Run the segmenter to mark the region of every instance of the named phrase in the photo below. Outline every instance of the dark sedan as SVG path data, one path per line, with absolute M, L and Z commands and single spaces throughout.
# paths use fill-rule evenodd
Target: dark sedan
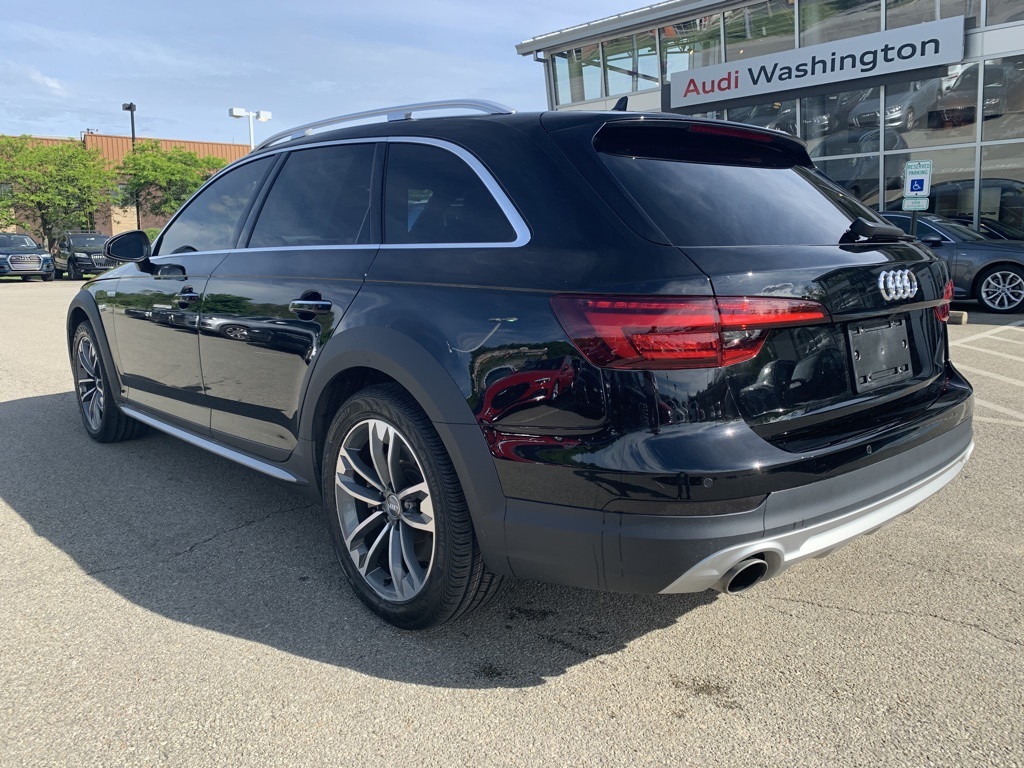
M 1000 241 L 990 240 L 967 226 L 934 214 L 918 215 L 917 236 L 937 254 L 947 260 L 954 283 L 954 299 L 977 299 L 986 310 L 998 313 L 1020 312 L 1024 306 L 1024 241 Z M 906 232 L 910 231 L 911 214 L 888 212 L 883 215 Z

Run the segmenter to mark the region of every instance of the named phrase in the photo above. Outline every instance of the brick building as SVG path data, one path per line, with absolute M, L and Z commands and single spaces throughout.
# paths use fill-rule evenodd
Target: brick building
M 80 139 L 55 137 L 31 137 L 41 144 L 55 144 L 65 142 L 81 142 L 85 148 L 98 150 L 111 167 L 117 167 L 131 150 L 132 140 L 130 136 L 109 135 L 89 132 L 85 132 Z M 229 163 L 239 159 L 250 151 L 248 144 L 223 143 L 137 137 L 137 141 L 157 141 L 163 150 L 178 147 L 202 157 L 212 155 L 223 159 Z M 137 228 L 135 208 L 120 207 L 112 204 L 96 212 L 94 226 L 99 231 L 109 235 Z M 160 227 L 166 222 L 166 218 L 149 216 L 144 214 L 141 221 L 143 228 Z

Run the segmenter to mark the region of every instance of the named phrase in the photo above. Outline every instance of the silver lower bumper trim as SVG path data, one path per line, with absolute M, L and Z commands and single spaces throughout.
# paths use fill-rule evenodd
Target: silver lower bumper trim
M 900 515 L 913 509 L 951 481 L 965 465 L 974 447 L 973 440 L 962 453 L 945 466 L 928 476 L 883 498 L 835 518 L 810 526 L 732 546 L 709 556 L 694 566 L 663 590 L 661 594 L 700 592 L 714 587 L 735 564 L 750 557 L 762 555 L 769 565 L 765 579 L 777 576 L 793 565 L 808 558 L 825 556 L 852 540 L 877 529 Z
M 298 478 L 289 472 L 268 462 L 254 457 L 171 425 L 129 406 L 121 405 L 120 409 L 127 415 L 158 430 L 222 457 L 279 480 L 294 483 L 298 482 Z

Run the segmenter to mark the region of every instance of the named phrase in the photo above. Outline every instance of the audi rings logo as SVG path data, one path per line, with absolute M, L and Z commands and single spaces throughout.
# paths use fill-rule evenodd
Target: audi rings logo
M 891 270 L 880 273 L 878 280 L 878 287 L 883 298 L 888 301 L 911 298 L 917 294 L 919 286 L 916 276 L 909 270 Z

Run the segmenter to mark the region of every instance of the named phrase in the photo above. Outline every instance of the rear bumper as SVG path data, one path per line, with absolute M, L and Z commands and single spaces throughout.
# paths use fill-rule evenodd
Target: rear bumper
M 863 468 L 804 485 L 770 493 L 755 510 L 712 516 L 649 515 L 603 511 L 509 499 L 505 531 L 510 569 L 518 577 L 619 592 L 652 593 L 698 592 L 716 586 L 733 566 L 750 557 L 761 557 L 768 563 L 766 578 L 776 576 L 803 559 L 823 556 L 919 505 L 951 481 L 965 464 L 973 448 L 971 418 L 939 436 Z
M 697 592 L 722 585 L 723 578 L 735 565 L 751 557 L 763 558 L 767 564 L 766 578 L 777 576 L 796 563 L 814 557 L 823 557 L 862 535 L 873 532 L 896 517 L 913 509 L 949 483 L 965 465 L 974 447 L 973 441 L 951 461 L 926 477 L 920 478 L 882 498 L 873 500 L 853 509 L 840 512 L 836 517 L 810 526 L 776 532 L 756 540 L 732 546 L 717 552 L 692 567 L 661 591 L 665 593 Z M 873 467 L 869 475 L 865 469 L 845 477 L 798 489 L 801 493 L 812 492 L 820 499 L 832 499 L 834 493 L 848 493 L 851 483 L 872 483 L 875 472 Z M 799 503 L 800 499 L 786 497 L 792 490 L 775 495 L 769 502 L 777 504 Z M 883 461 L 882 471 L 888 469 Z

